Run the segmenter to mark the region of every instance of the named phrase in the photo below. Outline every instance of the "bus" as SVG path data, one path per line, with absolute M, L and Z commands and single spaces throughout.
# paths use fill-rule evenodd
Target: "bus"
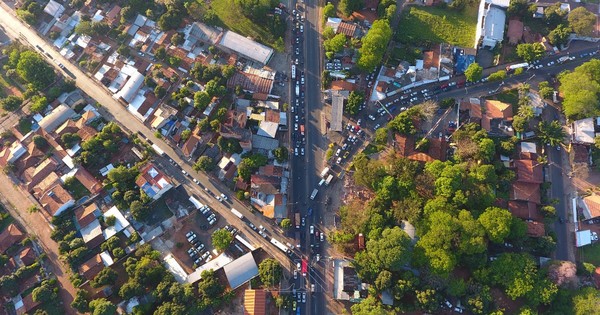
M 292 79 L 295 79 L 296 77 L 296 67 L 297 66 L 293 65 L 291 67 L 291 75 Z
M 525 68 L 529 66 L 529 63 L 518 63 L 520 64 L 515 64 L 507 66 L 506 69 L 507 72 L 511 72 L 517 69 L 521 68 Z
M 273 239 L 272 237 L 270 242 L 282 251 L 287 254 L 288 254 L 289 250 L 287 246 L 285 246 L 285 245 L 274 238 Z
M 308 264 L 306 259 L 302 259 L 301 269 L 303 276 L 306 276 L 308 267 Z
M 242 220 L 243 220 L 244 216 L 237 210 L 233 208 L 232 207 L 231 211 L 235 216 Z
M 152 148 L 158 155 L 163 156 L 165 155 L 165 152 L 161 149 L 156 144 L 152 144 L 151 146 Z
M 324 169 L 323 170 L 320 175 L 321 178 L 325 178 L 325 177 L 329 171 L 330 170 L 329 167 L 327 167 Z

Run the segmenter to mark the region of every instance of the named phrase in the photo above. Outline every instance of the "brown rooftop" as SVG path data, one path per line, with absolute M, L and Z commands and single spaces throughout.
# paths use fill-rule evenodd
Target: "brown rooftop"
M 2 254 L 9 248 L 16 243 L 21 242 L 25 237 L 22 231 L 14 224 L 10 224 L 5 230 L 0 233 L 0 254 Z
M 542 164 L 536 161 L 527 159 L 525 160 L 515 160 L 514 165 L 516 169 L 517 177 L 517 181 L 526 183 L 541 184 L 543 181 L 543 177 Z
M 508 40 L 510 44 L 515 45 L 519 43 L 523 36 L 524 26 L 523 22 L 519 21 L 521 20 L 512 19 L 509 22 L 507 34 Z
M 340 22 L 337 29 L 337 33 L 346 35 L 348 37 L 354 37 L 355 33 L 356 33 L 357 25 L 353 23 L 350 23 L 343 21 L 341 22 Z
M 91 258 L 87 261 L 80 265 L 78 269 L 81 276 L 88 280 L 91 280 L 105 267 L 102 261 L 100 254 L 97 254 Z
M 514 182 L 512 186 L 511 195 L 511 200 L 516 200 L 527 201 L 539 204 L 541 203 L 541 198 L 540 185 L 536 184 L 520 182 Z
M 508 203 L 508 208 L 511 213 L 516 217 L 520 218 L 524 220 L 532 220 L 539 221 L 543 219 L 542 215 L 538 208 L 537 204 L 533 202 L 522 201 L 516 200 L 509 200 Z
M 533 221 L 527 221 L 527 227 L 528 227 L 527 231 L 527 235 L 531 236 L 532 237 L 540 237 L 545 235 L 545 231 L 544 224 L 539 222 Z

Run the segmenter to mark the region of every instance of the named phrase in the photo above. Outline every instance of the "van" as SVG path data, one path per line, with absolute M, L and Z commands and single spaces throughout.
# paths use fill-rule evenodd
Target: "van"
M 318 185 L 318 186 L 322 186 L 326 181 L 325 179 L 321 179 L 321 180 Z
M 314 200 L 318 193 L 318 189 L 314 189 L 312 193 L 311 194 L 310 199 L 313 200 Z

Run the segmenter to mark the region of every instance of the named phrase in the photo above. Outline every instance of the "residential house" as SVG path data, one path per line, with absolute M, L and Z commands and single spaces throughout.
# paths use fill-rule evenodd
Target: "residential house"
M 344 21 L 341 21 L 338 26 L 336 32 L 336 34 L 343 34 L 347 37 L 350 38 L 354 38 L 357 34 L 357 29 L 358 31 L 357 24 Z
M 226 117 L 224 121 L 220 126 L 220 135 L 225 138 L 231 138 L 239 140 L 241 145 L 244 150 L 248 151 L 252 150 L 252 132 L 245 128 L 247 119 L 247 115 L 243 112 L 239 112 L 234 110 L 229 110 Z
M 485 100 L 483 107 L 484 111 L 481 123 L 483 129 L 487 130 L 488 132 L 492 132 L 496 133 L 505 126 L 504 130 L 506 130 L 512 121 L 513 116 L 512 105 L 500 101 L 494 100 Z
M 252 174 L 250 183 L 251 203 L 261 211 L 263 215 L 269 218 L 283 219 L 287 217 L 286 204 L 286 197 L 281 192 L 281 183 L 282 179 L 281 177 L 269 176 L 258 174 Z
M 266 291 L 262 289 L 246 289 L 244 293 L 244 315 L 266 315 Z
M 60 215 L 63 211 L 71 207 L 75 204 L 75 201 L 68 191 L 60 184 L 55 184 L 55 185 L 46 190 L 43 191 L 43 194 L 39 194 L 36 196 L 43 208 L 48 214 L 52 216 L 56 216 Z M 35 186 L 34 189 L 35 192 Z
M 93 195 L 100 193 L 102 191 L 103 187 L 102 183 L 98 180 L 90 173 L 82 167 L 76 169 L 74 177 Z
M 106 14 L 104 19 L 106 23 L 110 26 L 114 27 L 118 25 L 120 21 L 120 14 L 121 8 L 120 6 L 115 4 Z
M 188 158 L 192 158 L 193 154 L 197 148 L 200 141 L 200 137 L 198 136 L 193 132 L 192 133 L 190 137 L 189 137 L 183 145 L 181 149 L 184 156 Z
M 80 229 L 87 226 L 95 220 L 102 215 L 102 212 L 96 203 L 92 203 L 84 207 L 78 207 L 74 212 L 75 220 L 76 224 Z
M 503 41 L 504 37 L 504 32 L 506 21 L 506 9 L 508 8 L 510 1 L 508 0 L 481 0 L 479 7 L 475 41 L 475 48 L 481 46 L 485 48 L 493 49 L 497 44 Z
M 14 164 L 17 160 L 28 152 L 25 146 L 19 141 L 15 141 L 9 146 L 4 146 L 0 152 L 0 166 L 4 167 L 10 164 Z
M 78 271 L 80 276 L 89 281 L 93 280 L 97 274 L 105 268 L 100 254 L 96 254 L 78 267 Z
M 578 120 L 572 123 L 571 128 L 572 132 L 571 139 L 572 142 L 582 144 L 594 144 L 597 132 L 595 131 L 599 129 L 598 124 L 598 119 L 590 118 Z
M 59 164 L 53 157 L 49 157 L 36 166 L 34 168 L 33 166 L 26 169 L 21 176 L 22 184 L 27 191 L 30 191 L 36 186 L 44 179 L 50 175 L 50 173 L 54 172 L 57 168 Z
M 543 220 L 543 216 L 539 210 L 538 205 L 534 202 L 523 201 L 515 200 L 509 200 L 508 203 L 508 209 L 514 216 L 524 220 L 528 220 L 539 221 Z
M 48 133 L 52 133 L 52 132 L 66 121 L 76 115 L 76 111 L 65 105 L 61 104 L 54 109 L 39 122 L 39 127 Z
M 254 93 L 261 93 L 270 94 L 274 84 L 274 80 L 270 78 L 261 77 L 261 76 L 254 74 L 238 71 L 232 77 L 228 79 L 227 83 L 227 87 L 232 89 L 239 86 L 244 90 Z
M 32 314 L 35 309 L 42 303 L 38 302 L 33 301 L 33 294 L 28 294 L 28 295 L 24 297 L 18 296 L 15 303 L 14 302 L 15 311 L 17 315 Z
M 15 244 L 19 243 L 25 239 L 25 234 L 14 224 L 9 224 L 0 235 L 0 254 L 4 254 L 7 250 Z
M 418 152 L 413 136 L 409 136 L 396 134 L 394 136 L 394 147 L 399 155 L 415 161 L 424 162 L 429 162 L 437 160 L 445 161 L 447 156 L 447 152 L 449 148 L 449 144 L 444 137 L 438 138 L 430 138 L 427 150 Z
M 518 182 L 535 184 L 539 184 L 543 183 L 543 169 L 542 171 L 543 164 L 533 160 L 527 159 L 522 160 L 514 160 L 514 167 L 516 168 L 517 180 Z
M 36 252 L 34 250 L 31 246 L 27 246 L 19 252 L 18 257 L 21 264 L 27 266 L 31 265 L 36 262 L 37 256 Z
M 510 193 L 510 200 L 517 200 L 521 201 L 532 202 L 536 204 L 541 204 L 541 196 L 540 185 L 536 183 L 529 183 L 516 181 L 512 185 L 512 189 Z
M 173 187 L 173 186 L 169 178 L 163 173 L 156 168 L 153 163 L 148 163 L 141 171 L 140 169 L 140 174 L 136 180 L 136 185 L 142 189 L 148 196 L 155 200 L 159 199 L 164 193 Z
M 527 221 L 527 235 L 531 237 L 540 237 L 545 235 L 545 228 L 543 223 L 534 221 Z
M 517 45 L 521 40 L 523 38 L 524 26 L 523 22 L 517 19 L 511 19 L 509 22 L 508 30 L 507 35 L 509 44 L 513 45 Z

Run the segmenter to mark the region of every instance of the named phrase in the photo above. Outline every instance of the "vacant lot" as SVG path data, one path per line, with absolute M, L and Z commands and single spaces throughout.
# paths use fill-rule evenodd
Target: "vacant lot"
M 268 46 L 273 47 L 276 39 L 274 37 L 267 26 L 263 24 L 257 24 L 242 14 L 241 10 L 234 2 L 234 0 L 213 0 L 210 4 L 210 6 L 215 12 L 219 19 L 225 27 L 240 34 L 254 39 Z
M 440 43 L 444 42 L 463 47 L 473 47 L 477 20 L 477 6 L 467 7 L 461 12 L 448 9 L 444 9 L 429 7 L 421 7 L 411 6 L 403 12 L 396 36 L 397 40 L 403 43 L 409 43 L 416 44 L 425 41 Z

